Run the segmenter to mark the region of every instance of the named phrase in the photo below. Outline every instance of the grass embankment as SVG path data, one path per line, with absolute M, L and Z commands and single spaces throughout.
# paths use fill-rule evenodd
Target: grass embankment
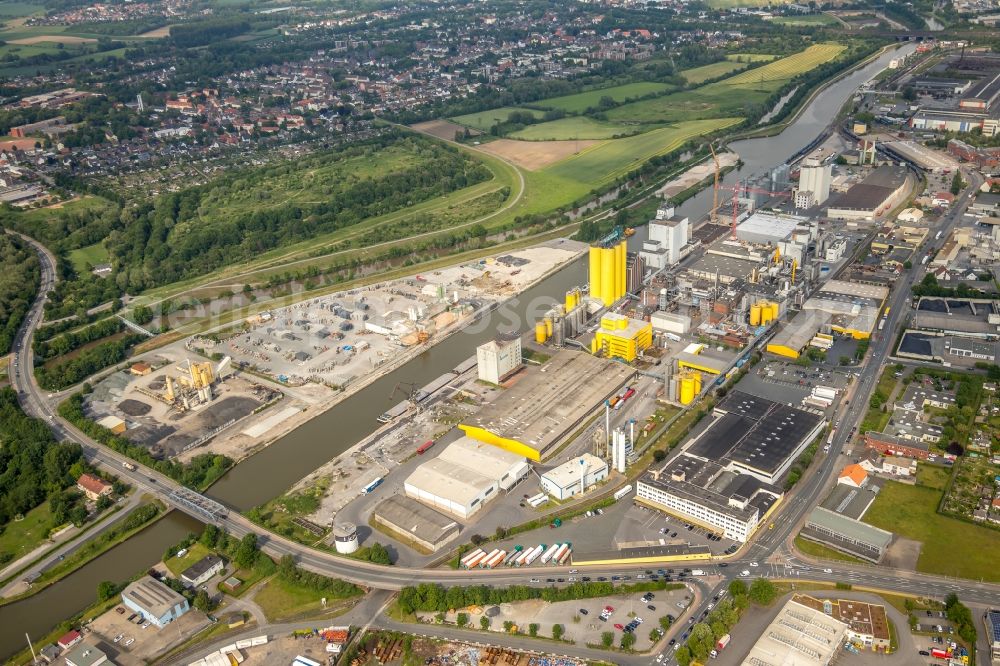
M 938 514 L 937 509 L 943 493 L 937 488 L 909 485 L 893 481 L 881 483 L 881 489 L 875 501 L 864 517 L 864 522 L 923 543 L 916 565 L 916 570 L 927 573 L 1000 582 L 1000 570 L 996 565 L 996 553 L 1000 551 L 1000 531 Z M 930 479 L 936 484 L 941 479 L 935 473 Z
M 0 553 L 9 553 L 11 563 L 33 551 L 46 541 L 50 532 L 53 528 L 49 502 L 46 501 L 25 514 L 22 520 L 9 523 L 0 532 Z
M 282 579 L 278 576 L 274 576 L 264 582 L 258 587 L 253 599 L 261 608 L 269 620 L 275 622 L 297 617 L 301 617 L 313 615 L 323 610 L 322 600 L 327 594 Z M 331 610 L 335 602 L 331 599 L 326 609 Z
M 869 431 L 881 432 L 888 424 L 892 413 L 890 401 L 898 383 L 895 374 L 897 370 L 895 366 L 887 366 L 883 370 L 869 403 L 868 409 L 858 430 L 860 436 Z
M 552 140 L 597 140 L 610 139 L 616 136 L 632 134 L 639 130 L 621 123 L 612 123 L 591 118 L 587 116 L 574 116 L 527 126 L 509 135 L 509 138 L 529 141 Z
M 0 600 L 0 605 L 5 605 L 37 593 L 64 578 L 77 569 L 131 537 L 165 514 L 163 505 L 159 501 L 139 506 L 120 522 L 107 531 L 83 544 L 80 548 L 41 574 L 33 583 L 30 589 L 23 593 Z
M 550 98 L 531 103 L 529 106 L 545 109 L 553 109 L 560 110 L 570 113 L 579 113 L 598 108 L 602 98 L 609 98 L 616 103 L 622 103 L 631 99 L 635 99 L 671 90 L 673 86 L 664 83 L 654 82 L 636 82 L 605 88 L 600 88 L 570 95 Z
M 842 561 L 853 563 L 865 563 L 863 560 L 846 554 L 818 543 L 811 541 L 800 536 L 796 536 L 794 542 L 795 548 L 803 554 L 818 558 Z
M 215 552 L 200 543 L 197 542 L 187 547 L 187 552 L 184 556 L 180 557 L 176 555 L 163 561 L 165 565 L 175 578 L 179 579 L 182 572 L 206 556 Z
M 483 132 L 489 132 L 491 127 L 499 123 L 505 122 L 511 113 L 529 113 L 539 119 L 543 117 L 544 112 L 536 109 L 532 109 L 524 107 L 500 107 L 498 108 L 468 114 L 451 118 L 452 122 Z

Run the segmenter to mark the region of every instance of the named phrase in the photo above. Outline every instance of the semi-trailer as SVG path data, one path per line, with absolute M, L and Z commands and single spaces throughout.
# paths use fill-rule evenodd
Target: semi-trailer
M 534 546 L 523 551 L 516 556 L 513 562 L 513 566 L 521 566 L 529 555 L 534 551 Z
M 480 555 L 485 555 L 485 552 L 481 548 L 477 548 L 472 551 L 461 558 L 460 563 L 463 566 L 467 566 L 468 562 Z
M 479 565 L 486 559 L 488 555 L 486 552 L 482 551 L 474 557 L 469 560 L 466 564 L 466 569 L 471 569 Z
M 527 557 L 523 563 L 524 566 L 528 566 L 534 562 L 546 548 L 544 544 L 543 544 L 538 547 Z
M 482 565 L 482 567 L 490 569 L 495 567 L 502 563 L 506 556 L 506 551 L 501 549 L 496 552 L 496 554 L 488 558 Z
M 517 545 L 513 550 L 509 552 L 504 560 L 503 564 L 508 566 L 512 563 L 515 558 L 519 556 L 523 549 L 521 545 Z
M 571 558 L 572 550 L 568 543 L 566 549 L 558 559 L 558 565 L 564 565 Z
M 560 547 L 560 544 L 557 543 L 552 545 L 541 555 L 540 562 L 542 564 L 547 564 Z
M 558 564 L 559 559 L 561 558 L 564 553 L 569 549 L 569 545 L 565 543 L 560 545 L 556 552 L 552 556 L 550 562 L 554 565 Z

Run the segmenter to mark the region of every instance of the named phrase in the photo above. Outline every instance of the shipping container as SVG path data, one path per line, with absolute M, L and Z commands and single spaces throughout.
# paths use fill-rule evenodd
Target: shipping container
M 557 543 L 552 545 L 541 555 L 540 562 L 542 564 L 547 564 L 554 555 L 558 550 L 561 545 Z
M 434 445 L 434 440 L 429 440 L 417 448 L 416 453 L 419 455 L 421 455 Z

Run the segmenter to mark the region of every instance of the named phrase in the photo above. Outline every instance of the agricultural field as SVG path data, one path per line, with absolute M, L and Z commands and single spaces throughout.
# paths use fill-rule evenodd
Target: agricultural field
M 541 118 L 544 112 L 532 109 L 517 107 L 501 107 L 494 109 L 455 117 L 450 119 L 461 125 L 484 132 L 489 132 L 490 128 L 500 122 L 505 122 L 511 112 L 524 112 L 533 114 L 537 118 Z
M 732 9 L 742 7 L 765 7 L 774 5 L 789 4 L 792 0 L 707 0 L 708 6 L 714 9 Z
M 511 139 L 499 139 L 482 145 L 481 150 L 501 158 L 529 171 L 537 171 L 601 143 L 596 140 L 564 140 L 542 141 L 523 141 Z
M 569 113 L 581 113 L 590 108 L 597 108 L 602 97 L 609 97 L 618 103 L 656 93 L 661 93 L 672 89 L 673 87 L 664 83 L 652 82 L 637 82 L 606 88 L 593 90 L 566 96 L 556 97 L 533 102 L 532 106 L 547 109 L 560 109 Z
M 654 156 L 674 150 L 693 137 L 702 136 L 738 123 L 742 119 L 733 117 L 682 122 L 674 126 L 662 128 L 631 137 L 606 142 L 592 147 L 547 168 L 546 173 L 593 187 L 618 178 Z
M 608 139 L 618 136 L 631 134 L 635 132 L 635 128 L 620 124 L 601 121 L 585 116 L 574 116 L 528 126 L 523 129 L 509 135 L 509 138 L 527 141 L 558 141 L 582 139 Z
M 653 124 L 684 121 L 694 119 L 729 117 L 745 115 L 748 109 L 764 102 L 771 93 L 779 89 L 791 78 L 835 58 L 845 47 L 834 44 L 818 44 L 810 47 L 804 51 L 696 89 L 680 92 L 653 99 L 627 104 L 609 111 L 606 116 L 611 121 Z
M 744 68 L 747 64 L 729 60 L 726 60 L 682 71 L 680 73 L 688 83 L 698 85 L 709 79 L 714 79 L 719 77 L 739 70 Z
M 781 56 L 770 54 L 742 53 L 735 54 L 728 54 L 725 59 L 738 62 L 750 62 L 771 61 L 779 58 Z

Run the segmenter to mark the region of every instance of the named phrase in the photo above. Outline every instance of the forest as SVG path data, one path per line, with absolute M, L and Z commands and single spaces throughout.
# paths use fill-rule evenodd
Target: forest
M 40 267 L 37 255 L 32 248 L 19 239 L 7 234 L 0 233 L 0 266 L 5 267 L 0 277 L 0 355 L 5 355 L 10 352 L 18 329 L 23 321 L 37 292 L 40 280 Z
M 0 389 L 0 487 L 0 526 L 5 526 L 18 515 L 23 515 L 51 497 L 57 496 L 65 489 L 76 483 L 71 471 L 83 458 L 80 445 L 69 443 L 57 443 L 43 421 L 26 416 L 18 405 L 16 392 L 8 387 Z
M 93 374 L 127 359 L 132 346 L 146 339 L 142 334 L 131 333 L 119 339 L 108 341 L 88 349 L 69 359 L 48 367 L 42 366 L 35 368 L 35 376 L 40 386 L 47 390 L 62 390 L 79 383 Z
M 319 153 L 296 163 L 261 169 L 233 172 L 208 184 L 165 195 L 123 211 L 121 224 L 105 242 L 115 264 L 117 286 L 132 293 L 206 273 L 223 266 L 257 257 L 263 252 L 357 224 L 366 218 L 381 215 L 490 179 L 492 172 L 455 149 L 395 129 L 381 136 L 341 149 Z M 335 171 L 322 186 L 310 188 L 298 182 L 310 168 Z M 388 149 L 402 153 L 391 170 L 371 169 L 369 162 Z M 284 191 L 274 186 L 276 177 L 290 184 Z M 350 168 L 350 174 L 335 173 L 339 162 Z

